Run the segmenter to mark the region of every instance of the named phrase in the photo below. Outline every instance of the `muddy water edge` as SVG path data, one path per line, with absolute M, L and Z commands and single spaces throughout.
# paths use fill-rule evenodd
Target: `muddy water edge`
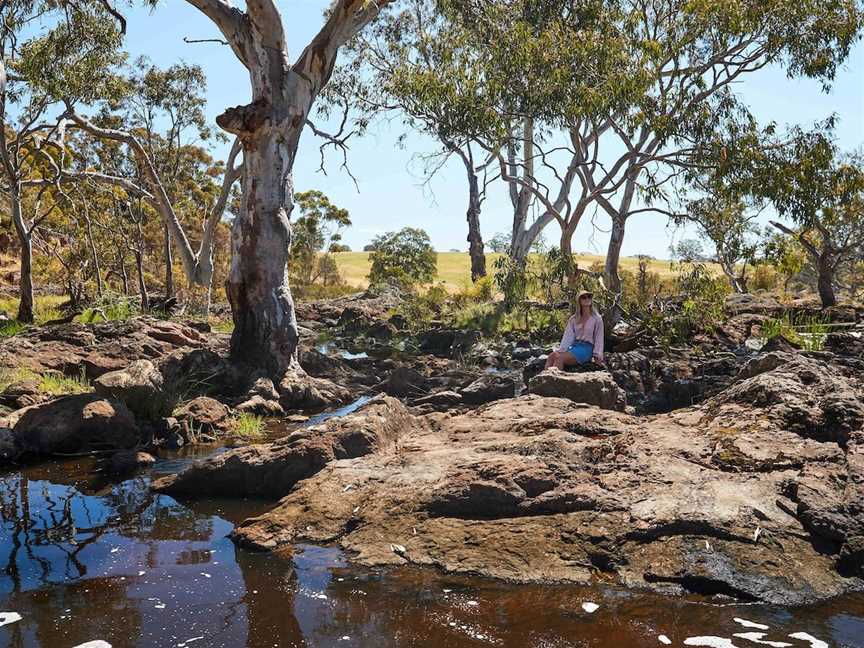
M 806 608 L 791 609 L 688 597 L 666 597 L 601 586 L 591 587 L 514 585 L 484 579 L 452 576 L 417 568 L 371 570 L 352 566 L 337 548 L 299 546 L 288 556 L 254 554 L 235 547 L 227 536 L 235 524 L 272 506 L 271 502 L 243 500 L 209 500 L 187 505 L 149 491 L 150 478 L 175 471 L 209 449 L 163 456 L 151 471 L 118 484 L 99 482 L 93 460 L 54 461 L 0 474 L 0 648 L 70 648 L 101 639 L 115 648 L 193 648 L 371 646 L 386 648 L 484 646 L 558 648 L 581 646 L 624 647 L 702 645 L 732 647 L 766 645 L 864 647 L 864 595 L 849 596 Z

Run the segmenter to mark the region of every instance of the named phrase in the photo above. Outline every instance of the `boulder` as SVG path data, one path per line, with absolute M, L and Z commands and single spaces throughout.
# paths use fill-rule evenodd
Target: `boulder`
M 236 411 L 267 417 L 280 417 L 285 415 L 285 411 L 278 400 L 274 400 L 268 399 L 256 393 L 236 406 Z
M 402 366 L 396 368 L 391 371 L 388 378 L 377 387 L 389 395 L 400 397 L 418 396 L 428 392 L 430 385 L 429 380 L 416 370 L 406 366 Z
M 566 398 L 574 402 L 592 405 L 605 409 L 624 411 L 626 404 L 626 396 L 624 392 L 617 384 L 609 373 L 605 371 L 595 371 L 580 373 L 566 373 L 554 368 L 550 368 L 533 377 L 528 384 L 528 392 L 542 396 L 559 397 Z
M 135 414 L 145 419 L 154 419 L 170 414 L 174 404 L 163 390 L 163 377 L 159 370 L 147 359 L 134 362 L 124 369 L 106 373 L 95 379 L 93 383 L 96 393 L 104 397 L 113 398 L 122 402 Z
M 9 384 L 0 395 L 0 404 L 16 410 L 44 402 L 51 399 L 48 395 L 40 392 L 39 383 L 35 380 L 25 380 L 20 382 Z
M 494 373 L 486 373 L 461 390 L 461 395 L 464 402 L 468 404 L 481 404 L 505 398 L 513 398 L 515 394 L 516 384 L 512 377 Z
M 454 330 L 444 329 L 433 329 L 418 334 L 417 339 L 419 348 L 422 353 L 427 353 L 443 357 L 449 357 L 450 353 L 458 332 Z
M 114 476 L 123 476 L 151 467 L 157 460 L 149 453 L 132 450 L 124 450 L 113 454 L 108 461 L 105 470 L 110 474 Z
M 184 425 L 197 433 L 202 433 L 213 436 L 218 436 L 227 432 L 231 429 L 230 410 L 226 405 L 210 397 L 202 396 L 193 399 L 179 408 L 173 414 L 179 424 Z
M 329 380 L 310 376 L 302 369 L 298 367 L 285 373 L 279 385 L 280 404 L 285 411 L 300 409 L 311 409 L 333 407 L 346 403 L 351 399 L 350 392 L 345 388 Z
M 36 454 L 71 453 L 131 448 L 140 442 L 140 433 L 132 413 L 122 402 L 101 397 L 97 394 L 82 394 L 62 397 L 56 400 L 29 408 L 20 417 L 14 427 L 16 444 L 24 451 Z

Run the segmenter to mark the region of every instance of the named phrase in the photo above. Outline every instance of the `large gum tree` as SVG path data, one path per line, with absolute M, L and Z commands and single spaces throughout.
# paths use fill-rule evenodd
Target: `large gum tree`
M 239 138 L 243 152 L 242 196 L 232 231 L 232 258 L 227 286 L 235 327 L 232 337 L 232 355 L 278 376 L 295 367 L 298 333 L 287 269 L 291 242 L 290 214 L 294 205 L 292 172 L 300 138 L 314 103 L 330 78 L 339 49 L 375 17 L 389 0 L 338 0 L 329 8 L 323 27 L 292 63 L 282 17 L 275 0 L 246 0 L 244 11 L 224 0 L 187 0 L 217 27 L 240 62 L 247 68 L 251 86 L 251 102 L 230 108 L 217 118 L 218 126 Z

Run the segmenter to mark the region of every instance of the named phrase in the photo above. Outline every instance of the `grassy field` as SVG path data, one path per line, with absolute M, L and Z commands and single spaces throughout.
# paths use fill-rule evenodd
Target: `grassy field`
M 438 281 L 442 282 L 450 292 L 454 292 L 470 284 L 470 258 L 466 252 L 438 252 Z M 335 254 L 337 264 L 342 275 L 350 285 L 364 288 L 368 286 L 367 276 L 370 267 L 369 252 L 343 252 Z M 669 260 L 650 260 L 649 270 L 657 273 L 663 278 L 673 275 Z M 596 263 L 602 264 L 605 258 L 600 255 L 577 255 L 579 266 L 587 269 Z M 623 257 L 620 262 L 620 269 L 636 273 L 638 267 L 638 259 L 634 257 Z M 497 254 L 487 254 L 487 269 L 492 272 Z

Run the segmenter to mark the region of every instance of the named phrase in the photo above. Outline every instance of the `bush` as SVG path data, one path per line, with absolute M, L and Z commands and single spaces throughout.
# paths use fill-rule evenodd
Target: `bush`
M 650 308 L 644 322 L 647 332 L 658 342 L 665 347 L 686 341 L 695 333 L 712 331 L 723 318 L 725 299 L 730 289 L 724 277 L 714 277 L 703 263 L 680 264 L 675 283 L 677 296 L 671 300 L 658 302 Z
M 770 320 L 761 327 L 762 336 L 767 340 L 781 336 L 807 350 L 812 351 L 818 351 L 823 350 L 829 329 L 828 318 L 824 317 L 803 315 L 791 316 L 787 313 L 783 317 Z
M 425 292 L 407 294 L 398 308 L 396 312 L 405 319 L 411 329 L 420 330 L 426 327 L 435 319 L 439 319 L 442 315 L 447 302 L 448 294 L 444 284 L 440 283 L 429 287 Z
M 776 289 L 779 281 L 779 273 L 771 266 L 767 264 L 760 264 L 755 267 L 754 272 L 749 282 L 749 288 L 752 290 L 759 290 L 772 291 Z
M 420 284 L 430 283 L 437 274 L 437 254 L 432 247 L 428 234 L 420 229 L 407 227 L 397 232 L 390 232 L 375 238 L 372 244 L 375 248 L 370 255 L 371 267 L 368 278 L 371 285 L 393 285 L 403 288 L 410 289 Z
M 250 439 L 264 437 L 264 421 L 263 417 L 245 412 L 241 412 L 233 421 L 233 431 L 240 437 Z

